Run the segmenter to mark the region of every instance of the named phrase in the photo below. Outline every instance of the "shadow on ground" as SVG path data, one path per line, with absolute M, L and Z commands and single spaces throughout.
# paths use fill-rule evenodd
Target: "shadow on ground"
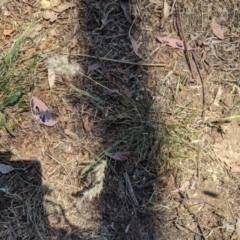
M 138 2 L 131 4 L 127 1 L 85 1 L 86 11 L 80 13 L 80 19 L 84 19 L 84 23 L 80 25 L 80 39 L 85 45 L 89 58 L 79 57 L 80 62 L 88 67 L 88 78 L 80 77 L 78 84 L 85 91 L 98 98 L 98 101 L 91 101 L 85 102 L 85 112 L 90 111 L 95 120 L 95 127 L 92 134 L 100 137 L 105 151 L 110 153 L 123 152 L 131 153 L 126 161 L 119 161 L 109 158 L 105 176 L 103 189 L 98 202 L 101 213 L 101 222 L 100 233 L 101 239 L 155 239 L 153 213 L 148 208 L 151 204 L 154 191 L 153 184 L 156 179 L 156 152 L 159 147 L 159 142 L 157 138 L 158 133 L 154 131 L 153 123 L 151 116 L 152 101 L 146 88 L 147 68 L 139 64 L 141 59 L 134 53 L 130 40 L 130 36 L 146 47 L 148 43 L 143 31 L 139 28 L 142 20 L 136 18 L 134 24 L 130 9 L 136 12 L 139 6 Z M 95 71 L 91 71 L 92 66 L 97 66 Z M 109 58 L 117 61 L 105 60 Z M 125 15 L 129 13 L 129 19 Z M 105 154 L 103 161 L 107 158 Z
M 70 223 L 65 215 L 65 212 L 61 206 L 56 206 L 56 203 L 47 201 L 44 197 L 50 190 L 45 187 L 42 183 L 42 170 L 41 163 L 37 160 L 20 160 L 14 161 L 10 160 L 12 155 L 11 152 L 0 152 L 0 163 L 9 166 L 13 168 L 13 170 L 6 174 L 0 174 L 0 239 L 60 239 L 92 239 L 85 236 L 89 234 L 85 234 L 85 230 L 75 226 Z M 54 220 L 57 224 L 61 218 L 67 225 L 68 232 L 61 228 L 54 228 L 49 225 L 49 218 L 55 218 Z M 53 214 L 48 215 L 44 206 L 52 206 L 58 211 Z

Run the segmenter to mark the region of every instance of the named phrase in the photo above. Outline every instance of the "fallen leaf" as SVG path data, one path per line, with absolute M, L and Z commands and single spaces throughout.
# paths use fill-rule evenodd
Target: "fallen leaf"
M 213 31 L 213 32 L 218 38 L 223 40 L 224 38 L 224 34 L 223 30 L 220 25 L 216 22 L 215 18 L 213 18 L 211 23 L 211 27 Z
M 13 228 L 11 224 L 9 222 L 8 224 L 8 228 L 11 234 L 13 240 L 17 240 L 18 238 L 18 236 L 16 232 Z
M 10 36 L 15 30 L 16 29 L 4 29 L 3 31 L 3 35 L 6 36 Z
M 57 31 L 55 29 L 51 29 L 50 32 L 50 36 L 57 36 Z
M 185 233 L 189 233 L 189 231 L 187 229 L 176 223 L 177 224 L 175 224 L 178 229 L 185 232 Z
M 219 104 L 223 91 L 221 86 L 219 86 L 215 99 L 213 103 L 215 106 L 219 106 Z
M 93 71 L 101 67 L 103 65 L 99 62 L 88 66 L 87 75 L 91 73 Z
M 94 125 L 94 121 L 93 120 L 89 120 L 89 116 L 87 115 L 83 117 L 83 121 L 84 129 L 85 129 L 87 133 L 91 132 L 92 129 Z
M 71 113 L 75 112 L 74 111 L 73 108 L 67 105 L 64 106 L 64 107 L 66 111 L 70 112 Z
M 221 157 L 220 160 L 226 164 L 230 169 L 232 172 L 240 172 L 240 162 L 237 160 L 229 160 L 231 159 Z
M 13 166 L 2 164 L 0 164 L 0 171 L 2 174 L 6 174 L 9 173 L 15 169 L 12 167 Z
M 148 74 L 147 81 L 147 86 L 150 88 L 154 86 L 155 82 L 154 78 L 152 73 L 151 72 Z
M 183 183 L 183 185 L 179 188 L 170 192 L 174 193 L 185 192 L 189 187 L 190 186 L 190 182 L 189 181 L 185 181 L 187 182 Z
M 40 44 L 37 48 L 37 49 L 42 50 L 49 48 L 48 44 L 47 43 L 44 43 Z
M 45 20 L 49 20 L 51 23 L 57 20 L 58 17 L 58 13 L 48 10 L 45 10 L 43 13 L 43 17 Z
M 32 111 L 32 115 L 38 122 L 47 126 L 54 126 L 57 122 L 57 118 L 53 115 L 52 114 L 47 106 L 39 99 L 35 97 L 32 97 L 30 104 L 31 110 Z
M 74 133 L 68 129 L 64 129 L 64 133 L 73 139 L 79 139 L 78 135 Z
M 164 44 L 167 44 L 168 46 L 172 46 L 171 47 L 180 49 L 184 50 L 190 50 L 192 49 L 187 43 L 187 49 L 185 49 L 185 47 L 183 41 L 176 39 L 164 37 L 157 37 L 157 40 Z
M 68 8 L 75 7 L 75 4 L 74 3 L 70 3 L 66 2 L 67 3 L 64 3 L 58 6 L 53 9 L 54 11 L 60 13 L 68 9 Z
M 50 68 L 48 68 L 48 80 L 50 88 L 52 88 L 54 84 L 56 76 L 55 77 L 55 73 L 54 69 Z
M 128 13 L 127 6 L 127 2 L 122 0 L 120 0 L 120 5 L 123 11 L 125 17 L 127 21 L 131 24 L 132 20 L 131 22 L 131 18 Z
M 130 40 L 135 54 L 140 58 L 142 58 L 142 56 L 139 52 L 138 49 L 139 51 L 139 45 L 136 41 L 132 36 L 130 36 Z
M 161 27 L 163 27 L 164 24 L 166 20 L 169 15 L 170 11 L 169 10 L 169 6 L 166 0 L 164 0 L 164 5 L 162 11 L 162 16 L 160 22 Z
M 72 42 L 70 46 L 70 49 L 72 49 L 76 47 L 78 43 L 78 39 L 77 38 L 73 38 L 71 42 Z
M 130 152 L 118 152 L 114 153 L 106 153 L 107 156 L 115 160 L 124 161 L 122 160 L 127 160 L 129 158 L 130 154 Z
M 3 12 L 3 16 L 10 16 L 11 15 L 10 11 L 6 10 Z

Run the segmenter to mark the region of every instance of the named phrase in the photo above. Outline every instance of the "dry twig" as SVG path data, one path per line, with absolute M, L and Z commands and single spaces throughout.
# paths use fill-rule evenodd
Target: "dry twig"
M 192 55 L 196 65 L 198 73 L 200 77 L 202 88 L 202 119 L 204 123 L 205 115 L 205 110 L 206 102 L 205 98 L 206 100 L 205 93 L 205 84 L 202 76 L 198 65 L 196 61 L 195 55 L 194 54 Z
M 127 172 L 125 172 L 124 175 L 125 180 L 128 191 L 135 205 L 137 206 L 139 205 L 133 189 L 132 186 L 130 179 Z
M 113 59 L 102 57 L 98 57 L 90 55 L 78 53 L 79 54 L 71 54 L 74 56 L 78 56 L 90 58 L 106 61 L 108 61 L 120 63 L 132 65 L 142 66 L 155 67 L 163 67 L 167 65 L 165 64 L 156 64 L 141 62 L 137 62 L 139 63 L 129 61 Z
M 175 201 L 182 202 L 180 203 L 186 202 L 184 203 L 189 202 L 204 203 L 209 205 L 214 208 L 215 208 L 214 205 L 213 205 L 207 201 L 203 199 L 197 198 L 176 198 Z
M 186 41 L 185 35 L 183 30 L 181 18 L 180 11 L 179 3 L 178 5 L 178 25 L 180 33 L 184 46 L 186 54 L 186 56 L 189 66 L 191 73 L 193 79 L 197 79 L 196 78 L 194 71 L 193 64 L 191 57 L 189 53 L 188 47 Z
M 198 216 L 192 212 L 186 204 L 184 204 L 184 206 L 187 210 L 194 218 L 197 224 L 199 230 L 201 234 L 201 237 L 205 240 L 207 239 L 204 234 L 203 230 L 199 222 Z M 186 199 L 184 200 L 202 201 L 209 204 L 210 205 L 208 202 L 202 199 L 194 198 L 190 199 Z

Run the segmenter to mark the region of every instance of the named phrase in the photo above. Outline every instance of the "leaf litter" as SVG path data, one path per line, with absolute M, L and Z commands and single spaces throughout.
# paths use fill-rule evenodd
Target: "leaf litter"
M 47 9 L 47 10 L 44 10 L 43 14 L 43 18 L 50 21 L 51 23 L 55 22 L 58 18 L 59 14 L 66 10 L 70 8 L 75 7 L 75 4 L 71 3 L 64 3 L 60 5 L 58 5 L 58 2 L 57 2 L 52 5 L 50 4 L 51 5 L 46 4 L 46 7 L 44 4 L 46 3 L 44 2 L 43 6 L 45 6 L 42 8 Z M 51 9 L 52 7 L 52 10 L 48 10 L 49 9 Z M 54 6 L 56 5 L 57 7 Z M 46 0 L 42 0 L 44 1 Z
M 98 121 L 100 115 L 99 112 L 101 112 L 101 116 L 104 116 L 107 123 L 110 126 L 111 133 L 107 131 L 104 135 L 109 134 L 109 139 L 104 139 L 108 145 L 110 141 L 111 143 L 115 140 L 113 136 L 117 134 L 116 128 L 119 128 L 121 123 L 128 125 L 130 122 L 136 121 L 136 118 L 139 117 L 139 113 L 135 115 L 125 118 L 124 115 L 131 115 L 123 113 L 119 111 L 119 103 L 122 103 L 123 101 L 118 99 L 118 104 L 109 105 L 106 112 L 100 102 L 94 103 L 93 100 L 87 103 L 85 98 L 76 98 L 75 94 L 73 98 L 69 99 L 69 94 L 66 88 L 63 90 L 62 87 L 68 84 L 65 84 L 67 81 L 71 81 L 70 76 L 76 76 L 79 68 L 76 67 L 74 74 L 68 74 L 68 71 L 72 64 L 69 57 L 65 57 L 62 63 L 67 66 L 64 71 L 58 69 L 58 64 L 51 69 L 57 69 L 56 74 L 62 76 L 62 81 L 56 88 L 50 89 L 45 84 L 47 84 L 47 81 L 42 81 L 43 77 L 45 79 L 47 71 L 43 75 L 41 71 L 36 79 L 38 80 L 36 82 L 40 85 L 37 88 L 40 88 L 35 90 L 50 105 L 46 99 L 51 99 L 51 101 L 56 102 L 61 115 L 59 118 L 61 128 L 65 129 L 62 133 L 68 135 L 70 137 L 62 146 L 61 139 L 53 128 L 47 130 L 47 135 L 46 132 L 40 132 L 38 136 L 37 133 L 38 130 L 36 129 L 31 133 L 31 141 L 28 142 L 29 137 L 21 138 L 22 142 L 26 141 L 24 149 L 27 149 L 25 152 L 30 151 L 34 152 L 34 155 L 39 153 L 40 159 L 42 156 L 38 148 L 35 149 L 35 152 L 31 143 L 36 142 L 44 155 L 43 171 L 48 183 L 45 181 L 45 184 L 51 183 L 57 175 L 58 182 L 54 182 L 59 195 L 63 189 L 66 191 L 64 195 L 67 195 L 71 196 L 63 186 L 66 186 L 67 184 L 75 186 L 77 188 L 79 185 L 74 185 L 74 179 L 79 179 L 74 175 L 76 171 L 80 171 L 81 169 L 77 169 L 77 161 L 71 161 L 70 156 L 73 149 L 80 149 L 83 152 L 83 146 L 88 140 L 91 146 L 91 137 L 93 137 L 92 133 L 93 127 L 89 124 L 89 120 Z M 200 109 L 198 104 L 201 100 L 199 97 L 201 94 L 198 90 L 201 89 L 200 83 L 196 81 L 194 86 L 190 83 L 185 84 L 185 73 L 188 73 L 188 68 L 186 64 L 186 59 L 184 59 L 181 51 L 175 51 L 177 58 L 172 59 L 172 48 L 162 47 L 160 53 L 158 51 L 156 55 L 155 61 L 161 62 L 161 58 L 159 56 L 165 56 L 165 61 L 174 63 L 174 70 L 167 65 L 166 68 L 159 71 L 155 67 L 152 76 L 153 79 L 162 89 L 154 96 L 154 99 L 160 99 L 157 104 L 163 103 L 164 105 L 158 108 L 157 111 L 163 113 L 164 116 L 164 110 L 170 115 L 170 119 L 167 120 L 175 123 L 170 126 L 168 130 L 179 125 L 186 125 L 187 128 L 191 129 L 194 125 L 198 131 L 201 131 L 202 134 L 205 130 L 209 129 L 204 125 L 204 131 L 201 131 L 201 124 L 198 124 L 200 118 L 192 124 L 193 118 L 192 118 L 186 123 L 184 117 L 191 113 L 188 112 L 190 110 L 184 105 L 187 100 L 193 104 L 194 108 Z M 176 194 L 185 194 L 185 191 L 181 192 L 179 186 L 183 186 L 184 184 L 179 184 L 179 175 L 173 175 L 174 181 L 167 184 L 160 190 L 161 194 L 160 196 L 157 196 L 162 199 L 165 198 L 166 202 L 161 203 L 161 205 L 158 206 L 158 209 L 162 208 L 163 205 L 165 209 L 173 209 L 171 214 L 174 215 L 174 221 L 170 220 L 167 225 L 173 227 L 168 231 L 168 234 L 174 234 L 174 231 L 176 232 L 178 237 L 182 237 L 181 233 L 174 227 L 178 225 L 185 229 L 184 225 L 187 222 L 187 226 L 191 226 L 193 231 L 204 236 L 214 236 L 216 239 L 222 239 L 223 235 L 221 235 L 224 231 L 220 232 L 215 226 L 224 227 L 224 219 L 231 219 L 229 217 L 224 218 L 225 211 L 224 214 L 218 212 L 216 214 L 213 211 L 203 211 L 204 214 L 194 211 L 194 206 L 192 206 L 191 201 L 187 202 L 184 205 L 180 202 L 176 209 L 176 205 L 172 208 L 168 205 L 169 202 L 171 205 L 172 201 L 162 193 L 162 189 L 168 188 L 167 191 L 171 190 L 173 186 L 173 189 L 178 192 Z M 174 163 L 176 165 L 179 164 L 180 182 L 186 182 L 186 179 L 189 179 L 189 174 L 197 171 L 196 168 L 199 170 L 199 184 L 200 184 L 200 188 L 203 180 L 203 183 L 207 177 L 208 180 L 210 178 L 214 179 L 216 185 L 216 181 L 219 185 L 216 186 L 221 186 L 222 182 L 218 182 L 218 179 L 224 179 L 225 184 L 228 184 L 226 188 L 234 188 L 235 185 L 233 180 L 226 177 L 234 173 L 228 171 L 227 173 L 224 168 L 220 168 L 219 162 L 221 162 L 220 158 L 217 160 L 215 158 L 208 158 L 209 156 L 206 155 L 202 157 L 200 152 L 200 157 L 195 157 L 192 149 L 196 149 L 196 146 L 193 143 L 200 141 L 199 139 L 191 139 L 192 136 L 188 135 L 184 142 L 192 146 L 190 148 L 186 148 L 186 146 L 175 151 L 174 146 L 170 147 L 171 150 L 164 156 L 164 163 L 171 165 L 171 162 L 168 162 L 168 157 L 173 155 Z M 216 67 L 209 64 L 209 61 L 215 60 L 216 57 L 212 55 L 212 52 L 208 50 L 207 46 L 204 50 L 207 51 L 206 58 L 199 64 L 201 72 L 207 79 L 207 90 L 208 90 L 209 103 L 210 102 L 210 105 L 207 105 L 211 107 L 212 103 L 217 100 L 217 107 L 221 109 L 216 113 L 219 114 L 220 118 L 222 113 L 226 114 L 226 111 L 228 110 L 227 114 L 230 114 L 228 116 L 234 113 L 232 111 L 235 109 L 234 103 L 229 100 L 230 94 L 233 89 L 229 89 L 229 92 L 227 93 L 226 88 L 234 85 L 234 82 L 228 82 L 229 79 L 234 79 L 235 74 L 234 71 L 231 71 L 231 78 L 227 72 L 223 79 L 221 74 L 218 74 L 217 79 L 215 73 L 219 73 L 219 69 Z M 144 73 L 135 69 L 134 67 L 129 67 L 130 73 L 126 77 L 125 74 L 119 74 L 115 70 L 118 66 L 125 70 L 129 66 L 124 65 L 124 62 L 119 65 L 110 61 L 108 65 L 103 61 L 103 65 L 102 68 L 98 68 L 98 71 L 93 71 L 91 72 L 92 79 L 97 82 L 106 83 L 106 73 L 105 70 L 110 74 L 108 80 L 111 79 L 106 86 L 111 89 L 108 92 L 111 92 L 112 89 L 117 89 L 119 92 L 127 91 L 125 89 L 133 88 L 134 90 L 131 97 L 135 98 L 141 101 L 142 95 L 136 90 L 141 89 L 140 84 L 133 87 L 132 82 L 137 79 L 141 81 L 141 77 Z M 147 198 L 140 196 L 141 194 L 144 194 L 147 189 L 142 191 L 142 193 L 136 192 L 135 186 L 137 183 L 143 182 L 143 185 L 147 174 L 141 175 L 142 172 L 138 170 L 142 168 L 138 168 L 140 165 L 147 173 L 148 171 L 153 175 L 153 172 L 155 171 L 147 169 L 149 162 L 142 163 L 142 161 L 129 165 L 130 161 L 126 161 L 127 163 L 117 163 L 114 165 L 113 162 L 110 162 L 112 172 L 112 170 L 119 186 L 124 185 L 124 179 L 121 179 L 121 173 L 126 170 L 118 165 L 124 164 L 124 167 L 127 166 L 127 174 L 130 177 L 128 178 L 128 186 L 133 186 L 127 193 L 125 187 L 121 193 L 121 188 L 115 187 L 119 191 L 113 192 L 119 197 L 118 199 L 126 199 L 126 193 L 130 199 L 134 199 L 134 195 L 137 195 L 137 201 L 141 202 L 139 199 L 143 199 L 143 203 Z M 156 37 L 156 34 L 161 36 L 166 36 L 166 31 L 175 34 L 175 29 L 169 26 L 170 22 L 174 24 L 175 16 L 170 14 L 168 18 L 169 21 L 165 21 L 164 28 L 166 30 L 159 30 L 159 15 L 154 12 L 154 8 L 151 6 L 145 5 L 144 1 L 139 3 L 137 10 L 133 7 L 132 3 L 130 3 L 131 16 L 126 17 L 126 3 L 124 7 L 121 0 L 118 14 L 120 11 L 124 12 L 124 25 L 126 22 L 130 23 L 128 18 L 134 17 L 136 21 L 136 26 L 140 17 L 144 21 L 152 20 L 151 24 L 143 26 L 143 29 L 148 29 L 150 25 Z M 206 2 L 203 3 L 203 6 L 199 5 L 196 1 L 196 12 L 192 15 L 191 12 L 186 12 L 190 5 L 189 1 L 184 1 L 181 15 L 184 19 L 183 26 L 185 33 L 188 38 L 189 34 L 197 32 L 202 39 L 211 38 L 211 31 L 206 31 L 206 29 L 209 29 L 209 22 L 204 19 L 202 20 L 201 15 L 203 11 L 205 13 L 206 9 L 209 11 L 219 11 L 217 9 L 209 8 Z M 104 44 L 100 41 L 100 38 L 97 37 L 96 36 L 100 36 L 100 31 L 97 29 L 98 26 L 94 25 L 94 21 L 89 21 L 88 18 L 83 18 L 87 24 L 85 25 L 90 28 L 92 27 L 88 34 L 91 35 L 92 29 L 97 29 L 94 33 L 95 34 L 95 39 L 93 38 L 97 42 L 97 38 L 99 42 L 96 46 L 101 45 L 101 50 L 98 53 L 96 49 L 92 49 L 92 53 L 95 56 L 108 56 L 116 59 L 123 59 L 124 54 L 114 55 L 113 53 L 118 54 L 118 50 L 116 50 L 116 46 L 119 46 L 114 42 L 114 38 L 111 39 L 107 45 L 108 47 L 111 48 L 111 40 L 115 44 L 113 49 L 115 50 L 111 52 L 108 51 L 104 52 Z M 219 40 L 225 36 L 232 37 L 228 29 L 224 32 L 224 35 L 221 35 L 221 30 L 216 33 L 216 26 L 212 29 L 212 31 L 216 37 L 218 35 L 218 42 L 214 40 L 209 45 L 218 43 L 218 54 L 222 54 L 224 58 L 229 60 L 229 62 L 220 62 L 227 69 L 232 69 L 233 67 L 231 60 L 236 54 L 230 49 L 228 54 L 231 55 L 231 59 L 222 51 L 222 41 Z M 134 238 L 135 235 L 132 237 L 133 232 L 137 230 L 143 239 L 147 239 L 143 229 L 144 227 L 135 228 L 135 226 L 143 226 L 142 222 L 134 226 L 135 220 L 131 221 L 131 224 L 125 224 L 127 227 L 122 229 L 118 226 L 122 224 L 115 224 L 114 220 L 112 221 L 117 233 L 124 232 L 124 229 L 127 229 L 128 236 Z M 77 83 L 78 85 L 77 87 L 85 92 L 91 91 L 92 88 L 94 91 L 90 92 L 91 95 L 98 96 L 102 93 L 97 86 L 86 84 L 87 80 L 77 75 L 78 81 L 73 83 Z M 155 52 L 154 50 L 160 47 L 155 44 L 154 42 L 150 44 L 156 47 L 155 49 L 146 48 L 144 40 L 141 39 L 141 53 L 139 52 L 139 46 L 135 39 L 131 40 L 133 51 L 138 56 L 142 57 L 142 53 L 145 55 L 146 50 L 152 52 L 154 56 Z M 74 115 L 77 111 L 79 120 L 80 112 L 87 115 L 92 110 L 88 107 L 92 104 L 98 105 L 96 112 L 91 113 L 89 119 L 85 120 L 85 126 L 77 125 L 76 115 Z M 125 29 L 125 26 L 120 25 L 119 15 L 117 21 L 110 21 L 114 19 L 114 15 L 111 15 L 117 13 L 114 11 L 108 17 L 109 22 L 104 26 L 107 33 L 109 33 L 106 26 L 112 26 L 114 30 L 114 22 L 118 22 L 118 26 L 122 32 L 126 31 L 127 32 L 128 28 Z M 184 50 L 184 43 L 177 39 L 173 40 L 165 39 L 158 40 L 163 43 L 166 43 L 173 48 L 178 48 Z M 69 51 L 65 47 L 68 46 L 69 49 L 71 42 L 62 42 L 62 35 L 58 32 L 60 28 L 56 28 L 59 36 L 60 45 L 63 46 L 62 49 L 57 52 L 57 54 L 65 55 Z M 97 10 L 99 6 L 105 14 L 108 10 L 106 6 L 106 10 L 102 4 L 96 1 L 88 1 L 94 14 L 98 13 Z M 191 46 L 194 46 L 194 53 L 197 53 L 197 57 L 201 56 L 202 45 L 197 42 L 199 40 L 197 38 L 190 41 Z M 112 159 L 116 158 L 121 159 L 117 161 L 123 161 L 126 157 L 127 160 L 131 160 L 123 154 L 119 158 L 119 153 L 126 153 L 127 151 L 126 149 L 119 149 L 116 152 L 114 150 L 111 156 L 109 156 Z M 62 180 L 59 180 L 63 176 L 60 171 L 55 170 L 59 168 L 67 168 L 68 171 L 71 178 L 66 177 L 66 182 L 64 182 L 60 189 L 58 185 Z M 55 37 L 42 43 L 42 47 L 36 50 L 40 49 L 43 51 L 52 51 L 51 45 L 48 43 L 54 39 L 54 42 L 57 38 L 56 34 L 49 37 Z M 79 104 L 82 107 L 78 109 L 74 106 L 74 111 L 66 111 L 66 114 L 61 105 L 63 100 L 64 107 L 66 104 L 75 103 Z M 188 205 L 191 207 L 192 215 L 190 215 L 200 219 L 199 223 L 193 218 L 185 218 L 187 216 L 180 212 Z M 53 158 L 48 159 L 46 153 L 49 154 L 48 152 L 45 153 L 45 146 L 43 142 L 42 135 L 47 139 L 50 153 L 53 154 Z M 179 155 L 183 154 L 184 151 L 192 154 L 189 158 L 184 159 L 185 161 L 179 161 L 176 152 L 179 151 Z M 215 83 L 218 86 L 222 84 L 225 93 L 220 98 L 217 97 L 216 92 L 219 88 L 216 88 L 213 83 Z M 190 196 L 200 194 L 196 189 L 191 189 L 187 192 L 189 199 L 198 199 Z M 112 104 L 112 98 L 117 98 L 118 94 L 104 95 L 106 101 L 105 103 L 110 102 Z M 83 153 L 88 157 L 84 158 L 87 163 L 93 155 L 90 150 L 85 150 L 87 153 Z M 79 54 L 78 46 L 76 43 L 71 52 L 73 55 L 72 56 Z M 114 111 L 119 112 L 117 114 L 122 116 L 121 119 L 116 117 L 118 120 L 117 122 L 113 122 L 114 114 L 113 113 Z M 190 239 L 194 237 L 196 238 L 192 233 L 191 229 L 185 232 L 185 234 L 189 234 L 185 237 Z M 172 94 L 170 97 L 164 94 L 168 91 L 164 91 L 165 84 L 172 92 Z M 118 206 L 114 206 L 111 201 L 108 201 L 109 209 L 118 209 Z M 94 63 L 84 58 L 83 60 L 87 67 Z M 64 26 L 64 18 L 58 16 L 58 21 L 53 24 L 58 24 L 60 21 Z M 223 3 L 230 13 L 232 11 L 231 6 L 226 2 Z M 234 214 L 236 210 L 234 203 L 230 203 L 231 210 Z M 116 217 L 116 214 L 107 211 L 110 220 L 112 215 Z M 97 192 L 97 195 L 99 194 L 99 189 L 101 189 L 101 185 L 96 184 L 98 186 L 98 189 L 93 190 Z M 82 132 L 82 128 L 84 128 L 86 132 L 90 133 L 86 139 L 86 134 Z M 183 134 L 181 128 L 176 130 L 175 133 Z M 172 110 L 170 106 L 174 105 L 175 101 L 177 102 L 176 108 Z M 182 107 L 180 111 L 182 115 L 180 116 L 175 113 L 178 112 L 180 105 Z M 136 145 L 136 149 L 141 152 L 141 149 L 143 146 Z M 71 128 L 65 126 L 66 122 L 71 122 Z M 218 209 L 230 209 L 227 207 L 220 205 Z M 190 171 L 181 174 L 182 169 L 184 168 Z M 42 7 L 46 9 L 54 8 L 46 4 L 46 6 Z M 225 18 L 224 13 L 221 11 L 221 21 L 223 23 L 222 18 Z M 151 196 L 151 203 L 152 201 L 158 202 L 155 200 L 155 195 Z M 15 142 L 14 148 L 18 149 L 19 152 L 19 145 Z M 107 184 L 113 184 L 108 180 L 113 178 L 107 178 L 106 181 Z M 25 119 L 30 119 L 27 117 L 25 110 L 23 115 Z M 63 149 L 60 151 L 57 148 L 58 143 Z M 61 201 L 61 197 L 52 198 L 58 201 Z M 232 195 L 225 199 L 233 199 L 235 197 Z M 167 76 L 167 72 L 172 71 L 173 74 Z M 58 164 L 53 163 L 53 158 L 58 161 Z M 86 196 L 96 196 L 87 192 Z M 233 30 L 235 25 L 234 21 L 231 22 Z M 239 67 L 235 61 L 234 69 Z M 210 153 L 212 150 L 204 149 L 204 151 Z M 120 223 L 123 222 L 122 219 L 117 218 L 117 220 Z M 156 184 L 156 188 L 161 186 L 162 183 Z M 124 211 L 124 208 L 121 209 L 126 216 L 129 215 Z M 123 39 L 129 45 L 129 39 Z M 82 211 L 83 203 L 81 207 L 81 217 L 84 213 Z M 149 93 L 153 94 L 153 90 L 148 89 Z M 162 167 L 158 167 L 157 170 L 163 171 Z M 204 232 L 203 234 L 198 230 L 202 228 Z M 135 218 L 142 219 L 138 214 Z M 61 101 L 55 96 L 61 96 Z M 153 3 L 159 3 L 159 1 L 151 1 Z M 31 127 L 29 122 L 26 124 L 28 127 Z M 135 139 L 128 139 L 128 143 Z M 199 166 L 194 161 L 197 160 L 199 162 Z M 134 208 L 136 213 L 140 209 Z M 69 211 L 65 211 L 69 218 Z M 202 222 L 207 223 L 206 226 L 201 224 Z M 174 223 L 183 220 L 174 226 Z M 230 133 L 226 131 L 225 137 Z M 66 14 L 64 9 L 61 14 Z M 135 152 L 134 151 L 130 153 L 134 156 Z M 215 16 L 215 13 L 207 13 Z M 198 9 L 202 10 L 199 15 Z M 210 82 L 207 77 L 211 76 Z M 63 205 L 67 202 L 66 197 Z M 69 16 L 65 15 L 65 20 Z M 227 18 L 225 19 L 227 23 L 229 21 Z M 198 21 L 202 23 L 202 25 L 198 24 Z M 202 34 L 203 32 L 207 34 L 207 36 Z M 226 110 L 226 106 L 231 106 Z M 173 136 L 178 140 L 178 136 Z M 73 146 L 68 146 L 70 142 Z M 233 166 L 232 168 L 236 170 L 237 168 Z M 132 210 L 131 205 L 127 205 Z M 160 215 L 165 217 L 165 215 L 161 213 Z M 55 150 L 58 154 L 54 155 Z M 62 156 L 59 158 L 59 152 Z M 72 220 L 75 214 L 72 214 Z M 73 10 L 69 7 L 69 11 Z M 91 117 L 97 115 L 96 118 Z M 80 139 L 76 137 L 82 136 Z M 71 138 L 74 140 L 72 142 L 70 140 Z M 112 194 L 112 192 L 108 192 L 108 194 Z M 75 201 L 71 199 L 71 203 Z M 75 213 L 73 208 L 71 214 L 73 212 Z M 154 157 L 149 157 L 149 160 Z M 9 6 L 11 11 L 11 4 Z M 45 26 L 42 31 L 43 34 Z M 155 37 L 151 36 L 153 40 Z M 79 141 L 82 143 L 78 145 Z M 88 198 L 92 200 L 93 197 Z M 209 143 L 212 142 L 208 139 Z M 138 11 L 141 13 L 138 15 Z M 195 29 L 191 28 L 195 26 Z M 70 33 L 69 36 L 73 36 Z M 49 59 L 51 56 L 47 56 Z M 43 66 L 40 63 L 39 66 Z M 185 87 L 179 87 L 180 85 Z M 190 93 L 190 99 L 188 93 Z M 21 119 L 19 120 L 21 125 Z M 84 124 L 82 121 L 80 124 Z M 72 170 L 71 168 L 75 164 Z M 51 197 L 49 195 L 45 197 Z M 80 219 L 78 215 L 78 221 Z M 134 171 L 131 170 L 133 167 Z M 158 194 L 157 190 L 155 193 Z M 19 4 L 16 2 L 14 4 Z M 158 25 L 153 25 L 158 23 Z M 109 34 L 109 36 L 114 36 Z M 81 46 L 81 41 L 79 41 Z M 164 79 L 164 84 L 162 79 Z M 170 107 L 170 109 L 165 108 Z M 52 173 L 52 178 L 50 173 Z M 48 238 L 42 237 L 44 239 Z M 35 8 L 32 9 L 35 11 Z M 176 82 L 178 85 L 175 85 Z M 117 91 L 114 91 L 115 94 Z M 113 127 L 110 125 L 113 124 Z M 163 149 L 166 151 L 166 148 Z M 65 154 L 68 151 L 68 154 Z

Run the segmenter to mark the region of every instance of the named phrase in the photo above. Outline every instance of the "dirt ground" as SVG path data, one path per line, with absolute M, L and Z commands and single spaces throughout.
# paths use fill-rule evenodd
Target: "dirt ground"
M 0 166 L 0 239 L 100 239 L 123 240 L 192 239 L 240 239 L 239 189 L 240 157 L 239 128 L 240 88 L 239 84 L 240 60 L 240 34 L 239 1 L 205 1 L 201 0 L 163 1 L 92 0 L 68 1 L 9 0 L 0 3 L 1 65 L 0 85 L 9 73 L 24 90 L 18 103 L 11 104 L 3 111 L 3 85 L 1 85 L 0 112 L 5 114 L 10 129 L 0 126 L 0 163 L 15 168 L 10 173 L 3 173 Z M 31 112 L 30 102 L 32 97 L 40 98 L 58 118 L 57 124 L 50 127 L 36 121 Z M 10 55 L 9 69 L 5 71 L 6 56 L 14 47 L 22 32 L 26 32 L 16 59 Z M 56 79 L 50 88 L 52 69 Z M 73 75 L 70 69 L 79 69 Z

